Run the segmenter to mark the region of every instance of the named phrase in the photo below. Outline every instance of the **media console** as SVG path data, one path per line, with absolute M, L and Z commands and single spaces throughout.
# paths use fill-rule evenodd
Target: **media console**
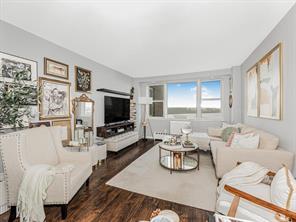
M 105 141 L 107 145 L 107 150 L 110 151 L 117 152 L 126 147 L 134 143 L 138 142 L 139 138 L 138 132 L 133 130 L 136 128 L 133 122 L 124 122 L 122 123 L 112 124 L 103 126 L 101 127 L 97 127 L 97 136 L 105 138 Z

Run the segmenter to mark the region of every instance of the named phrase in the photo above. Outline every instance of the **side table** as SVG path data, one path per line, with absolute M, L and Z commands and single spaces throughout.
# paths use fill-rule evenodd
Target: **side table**
M 80 147 L 66 146 L 65 149 L 70 152 L 89 152 L 91 156 L 92 166 L 95 167 L 99 164 L 100 166 L 102 162 L 102 161 L 106 161 L 107 155 L 107 146 L 106 144 L 100 145 L 98 145 L 94 143 L 94 144 L 86 149 L 81 149 Z

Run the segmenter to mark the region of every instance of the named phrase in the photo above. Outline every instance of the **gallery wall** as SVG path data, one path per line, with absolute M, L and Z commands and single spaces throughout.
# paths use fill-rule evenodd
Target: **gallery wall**
M 242 80 L 242 118 L 246 124 L 252 125 L 270 132 L 280 137 L 280 146 L 287 150 L 294 152 L 296 155 L 296 139 L 295 135 L 296 129 L 296 89 L 295 85 L 296 81 L 296 5 L 289 12 L 274 29 L 264 40 L 243 63 L 241 66 Z M 282 108 L 283 112 L 282 115 L 282 120 L 275 120 L 250 117 L 247 114 L 247 103 L 246 98 L 247 94 L 246 89 L 246 72 L 268 52 L 280 42 L 282 43 L 282 50 L 283 54 L 282 58 L 283 64 L 283 73 L 282 77 L 283 83 L 282 87 L 283 97 Z M 294 175 L 296 175 L 296 164 L 294 164 Z
M 129 92 L 132 85 L 132 78 L 95 62 L 57 45 L 41 38 L 0 20 L 0 51 L 33 60 L 38 61 L 38 77 L 42 76 L 50 78 L 65 81 L 62 79 L 56 78 L 49 76 L 45 76 L 43 72 L 44 57 L 46 57 L 65 63 L 69 65 L 69 80 L 65 80 L 71 82 L 71 99 L 80 96 L 81 92 L 75 92 L 74 75 L 74 66 L 76 65 L 92 71 L 92 81 L 91 92 L 86 95 L 94 100 L 95 100 L 95 106 L 94 125 L 99 126 L 104 125 L 104 101 L 103 99 L 105 94 L 100 92 L 96 92 L 96 88 L 108 88 L 125 92 Z M 2 167 L 0 162 L 0 173 Z M 73 125 L 73 117 L 72 119 L 72 127 Z
M 92 71 L 92 79 L 91 92 L 86 94 L 95 101 L 95 126 L 104 125 L 104 108 L 103 97 L 105 94 L 100 92 L 96 92 L 96 89 L 101 88 L 108 88 L 125 92 L 129 92 L 132 85 L 132 78 L 126 75 L 111 69 L 66 49 L 14 26 L 0 20 L 0 51 L 33 60 L 38 61 L 38 77 L 42 76 L 63 81 L 69 81 L 71 84 L 71 98 L 73 98 L 81 95 L 81 92 L 75 92 L 74 67 L 75 65 Z M 65 80 L 60 78 L 56 78 L 48 75 L 44 75 L 44 57 L 50 58 L 69 65 L 69 80 Z

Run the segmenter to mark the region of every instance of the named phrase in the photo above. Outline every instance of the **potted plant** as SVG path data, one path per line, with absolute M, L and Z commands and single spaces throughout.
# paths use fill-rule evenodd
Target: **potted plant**
M 16 128 L 24 128 L 28 119 L 33 118 L 32 113 L 31 106 L 37 105 L 38 97 L 37 82 L 31 82 L 29 83 L 23 80 L 24 72 L 18 72 L 13 75 L 13 82 L 1 82 L 0 85 L 0 131 L 3 131 L 3 127 Z

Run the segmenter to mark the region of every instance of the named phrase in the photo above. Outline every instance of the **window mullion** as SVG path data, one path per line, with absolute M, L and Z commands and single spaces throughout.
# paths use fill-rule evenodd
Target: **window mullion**
M 201 88 L 201 82 L 199 79 L 197 82 L 197 88 L 196 93 L 197 93 L 196 97 L 197 101 L 196 102 L 197 118 L 201 118 L 201 91 L 202 93 Z
M 164 89 L 164 96 L 163 101 L 164 99 L 163 106 L 163 111 L 164 109 L 163 115 L 166 119 L 167 118 L 168 108 L 168 99 L 167 88 L 167 84 L 165 84 L 163 85 Z

